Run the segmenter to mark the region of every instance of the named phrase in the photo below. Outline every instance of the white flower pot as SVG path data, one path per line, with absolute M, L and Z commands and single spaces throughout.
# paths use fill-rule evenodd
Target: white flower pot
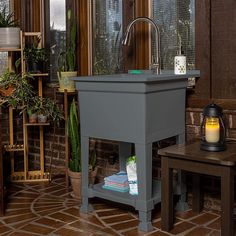
M 0 48 L 20 48 L 20 28 L 18 27 L 8 27 L 4 28 L 0 28 Z
M 38 114 L 38 123 L 46 123 L 47 121 L 47 116 L 46 116 L 42 114 Z

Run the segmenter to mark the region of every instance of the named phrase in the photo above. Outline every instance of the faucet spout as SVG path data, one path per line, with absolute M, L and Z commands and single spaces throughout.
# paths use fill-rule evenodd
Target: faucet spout
M 151 19 L 147 17 L 138 17 L 131 21 L 127 27 L 124 37 L 122 41 L 122 44 L 125 45 L 129 45 L 130 43 L 130 33 L 131 29 L 136 22 L 146 22 L 150 24 L 154 27 L 155 31 L 156 43 L 156 62 L 152 61 L 152 66 L 155 66 L 157 69 L 157 74 L 160 74 L 161 61 L 160 56 L 160 30 L 156 23 Z

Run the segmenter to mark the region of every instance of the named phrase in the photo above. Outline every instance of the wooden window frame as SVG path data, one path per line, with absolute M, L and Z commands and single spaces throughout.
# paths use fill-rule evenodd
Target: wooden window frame
M 212 49 L 212 38 L 213 34 L 218 28 L 214 28 L 215 31 L 212 33 L 212 24 L 211 20 L 212 14 L 212 6 L 213 0 L 195 0 L 195 13 L 196 17 L 195 24 L 195 51 L 196 65 L 195 67 L 201 71 L 201 76 L 197 81 L 195 89 L 187 92 L 187 107 L 202 107 L 206 105 L 210 102 L 215 102 L 220 105 L 225 109 L 236 109 L 236 99 L 232 98 L 228 99 L 215 95 L 214 86 L 218 85 L 212 77 L 216 74 L 213 70 L 217 67 L 217 64 L 212 57 L 212 52 L 215 48 Z M 67 0 L 68 5 L 72 4 L 78 20 L 78 38 L 77 45 L 78 65 L 79 75 L 92 75 L 92 17 L 91 0 L 86 1 L 82 0 Z M 137 24 L 135 31 L 135 37 L 132 38 L 133 51 L 130 57 L 125 58 L 125 64 L 140 69 L 148 68 L 150 61 L 150 39 L 147 35 L 150 28 L 147 24 Z M 140 0 L 127 0 L 124 1 L 126 5 L 124 9 L 127 13 L 124 16 L 124 25 L 126 26 L 132 19 L 133 15 L 129 13 L 134 7 L 134 17 L 143 16 L 151 16 L 151 0 L 146 1 Z M 32 26 L 30 21 L 26 21 L 22 12 L 28 14 L 33 11 L 34 7 L 31 0 L 11 0 L 14 4 L 17 17 L 21 18 L 21 28 L 24 30 L 29 30 L 29 28 L 37 29 L 37 24 Z M 233 4 L 233 0 L 227 0 L 228 8 L 231 3 Z M 226 80 L 226 83 L 233 80 Z M 46 4 L 50 0 L 45 0 Z M 126 50 L 123 55 L 127 55 Z

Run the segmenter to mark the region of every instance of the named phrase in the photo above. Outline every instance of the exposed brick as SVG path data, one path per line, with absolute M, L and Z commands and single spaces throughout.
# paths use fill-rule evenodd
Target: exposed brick
M 228 129 L 227 132 L 227 137 L 230 138 L 236 139 L 236 129 Z
M 61 136 L 59 138 L 59 143 L 61 144 L 65 144 L 65 137 Z

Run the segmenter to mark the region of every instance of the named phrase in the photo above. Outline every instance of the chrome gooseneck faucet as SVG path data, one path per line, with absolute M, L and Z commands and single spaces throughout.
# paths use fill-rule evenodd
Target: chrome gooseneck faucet
M 122 44 L 125 45 L 130 44 L 130 37 L 129 37 L 131 29 L 136 22 L 147 22 L 151 24 L 154 28 L 155 29 L 156 43 L 156 62 L 152 61 L 152 66 L 153 66 L 157 68 L 157 74 L 160 74 L 161 61 L 160 56 L 160 32 L 159 28 L 153 20 L 147 17 L 136 17 L 132 22 L 131 21 L 127 27 Z

